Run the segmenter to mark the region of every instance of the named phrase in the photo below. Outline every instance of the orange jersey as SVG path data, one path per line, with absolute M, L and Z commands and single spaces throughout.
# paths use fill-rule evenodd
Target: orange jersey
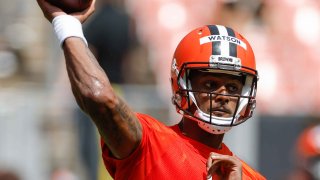
M 141 180 L 146 179 L 162 179 L 171 180 L 182 179 L 198 180 L 207 179 L 206 163 L 209 156 L 210 152 L 214 152 L 226 155 L 233 155 L 226 145 L 222 143 L 222 148 L 217 150 L 189 138 L 182 134 L 178 126 L 168 127 L 151 117 L 143 114 L 136 114 L 143 128 L 142 139 L 140 144 L 136 150 L 127 158 L 120 160 L 116 159 L 111 156 L 106 144 L 102 141 L 102 154 L 105 165 L 108 171 L 113 178 L 118 180 L 131 179 L 137 179 Z M 253 180 L 256 179 L 261 180 L 266 179 L 243 162 L 243 179 Z

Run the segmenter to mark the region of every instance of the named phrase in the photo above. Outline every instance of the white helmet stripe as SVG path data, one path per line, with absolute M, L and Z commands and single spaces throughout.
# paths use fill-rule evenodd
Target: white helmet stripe
M 230 47 L 229 49 L 229 42 L 227 41 L 219 41 L 221 42 L 220 47 L 221 54 L 219 55 L 223 56 L 227 56 L 228 57 L 230 52 L 229 51 Z M 228 36 L 228 34 L 227 29 L 223 26 L 217 25 L 218 30 L 220 35 L 223 36 Z

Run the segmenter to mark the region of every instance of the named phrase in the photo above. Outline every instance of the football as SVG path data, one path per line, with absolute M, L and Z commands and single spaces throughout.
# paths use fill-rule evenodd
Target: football
M 93 0 L 47 0 L 47 2 L 51 3 L 51 4 L 56 6 L 62 9 L 64 12 L 69 13 L 79 12 L 84 10 L 89 7 L 92 1 Z

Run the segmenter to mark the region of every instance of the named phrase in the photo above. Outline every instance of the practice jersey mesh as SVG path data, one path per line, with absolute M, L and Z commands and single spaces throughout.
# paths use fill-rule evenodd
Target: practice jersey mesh
M 112 157 L 105 143 L 101 140 L 102 148 L 102 154 L 105 165 L 108 171 L 113 178 L 118 180 L 131 179 L 136 179 L 141 180 L 146 179 L 158 180 L 156 179 L 175 180 L 179 179 L 189 180 L 206 179 L 206 163 L 209 156 L 210 152 L 214 152 L 226 155 L 233 155 L 226 145 L 222 143 L 222 148 L 217 150 L 189 138 L 182 134 L 178 126 L 167 127 L 160 122 L 147 115 L 141 114 L 136 114 L 143 128 L 142 139 L 140 144 L 136 150 L 127 158 L 119 160 Z M 251 168 L 243 162 L 243 179 L 266 179 Z

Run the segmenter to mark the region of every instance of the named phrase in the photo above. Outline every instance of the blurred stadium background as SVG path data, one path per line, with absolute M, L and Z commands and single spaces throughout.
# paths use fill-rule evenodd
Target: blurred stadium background
M 118 91 L 135 110 L 151 114 L 167 124 L 176 124 L 180 117 L 175 114 L 170 98 L 169 70 L 172 53 L 180 38 L 195 27 L 207 24 L 220 24 L 232 27 L 245 36 L 251 43 L 255 52 L 260 79 L 258 85 L 257 110 L 254 117 L 246 123 L 233 129 L 226 137 L 227 143 L 236 154 L 257 169 L 269 179 L 285 179 L 296 166 L 295 145 L 298 134 L 305 128 L 314 123 L 319 123 L 320 95 L 320 50 L 318 46 L 320 39 L 320 1 L 316 0 L 152 0 L 124 0 L 120 1 L 104 0 L 97 0 L 97 12 L 105 1 L 111 4 L 122 13 L 127 13 L 130 19 L 130 31 L 135 43 L 131 44 L 121 66 L 126 73 L 122 81 L 113 83 Z M 92 141 L 80 135 L 74 113 L 77 108 L 68 83 L 62 52 L 49 24 L 44 18 L 35 0 L 1 0 L 0 13 L 0 180 L 2 174 L 12 173 L 12 179 L 38 180 L 49 179 L 56 180 L 91 179 L 90 170 L 97 174 L 97 179 L 110 179 L 104 169 L 100 159 L 94 156 L 83 157 L 80 146 L 83 141 Z M 87 158 L 99 165 L 90 168 L 84 159 Z M 84 26 L 88 28 L 91 19 Z M 111 21 L 108 27 L 114 27 Z

